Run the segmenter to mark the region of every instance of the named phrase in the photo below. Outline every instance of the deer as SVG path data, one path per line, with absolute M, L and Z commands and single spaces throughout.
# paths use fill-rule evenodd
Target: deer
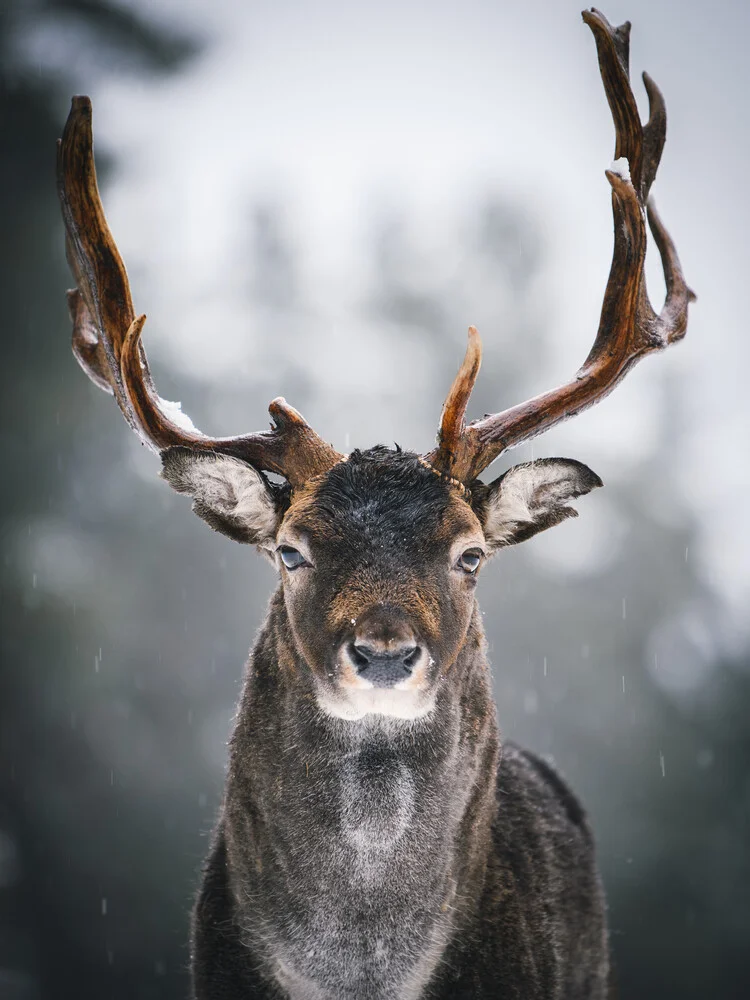
M 629 79 L 629 22 L 615 28 L 594 8 L 581 16 L 594 35 L 603 85 L 615 125 L 615 161 L 608 171 L 614 222 L 614 252 L 595 341 L 583 365 L 570 382 L 500 412 L 466 423 L 466 410 L 482 359 L 479 333 L 471 326 L 466 353 L 444 403 L 435 448 L 425 454 L 380 445 L 344 455 L 323 440 L 282 396 L 270 402 L 271 430 L 230 437 L 209 437 L 157 393 L 141 340 L 145 317 L 134 312 L 127 273 L 106 222 L 97 186 L 89 98 L 75 96 L 58 150 L 58 185 L 75 288 L 68 292 L 75 358 L 95 384 L 114 396 L 126 422 L 162 460 L 161 475 L 211 528 L 266 554 L 278 569 L 279 582 L 250 655 L 231 741 L 224 797 L 194 908 L 190 933 L 193 1000 L 477 1000 L 594 1000 L 614 996 L 605 900 L 591 827 L 583 807 L 551 762 L 500 738 L 476 585 L 482 566 L 491 556 L 577 515 L 571 502 L 603 485 L 596 473 L 577 460 L 547 457 L 513 466 L 488 484 L 479 478 L 498 456 L 604 399 L 641 358 L 683 339 L 693 293 L 686 284 L 675 247 L 649 196 L 667 135 L 665 105 L 657 85 L 644 73 L 650 116 L 642 125 Z M 654 311 L 645 286 L 646 220 L 660 254 L 667 292 L 662 310 Z

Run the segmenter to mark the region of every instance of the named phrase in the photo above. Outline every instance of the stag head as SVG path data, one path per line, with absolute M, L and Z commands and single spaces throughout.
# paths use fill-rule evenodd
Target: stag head
M 629 23 L 615 29 L 595 9 L 582 15 L 595 36 L 602 79 L 616 129 L 615 164 L 605 173 L 612 190 L 614 253 L 596 340 L 583 366 L 570 382 L 511 408 L 467 424 L 464 416 L 481 361 L 480 335 L 470 327 L 467 352 L 444 405 L 436 448 L 425 456 L 379 447 L 345 456 L 326 443 L 282 397 L 270 403 L 271 431 L 215 439 L 200 433 L 176 406 L 161 399 L 154 388 L 141 339 L 145 318 L 134 313 L 126 271 L 106 223 L 98 192 L 93 157 L 90 100 L 75 97 L 59 148 L 58 174 L 69 261 L 78 286 L 69 293 L 74 353 L 91 380 L 114 396 L 128 423 L 162 459 L 162 475 L 175 490 L 193 496 L 193 510 L 215 530 L 264 550 L 278 566 L 289 623 L 289 661 L 292 668 L 305 671 L 319 705 L 332 715 L 353 719 L 371 712 L 412 719 L 430 711 L 440 685 L 467 639 L 471 641 L 475 583 L 484 560 L 502 547 L 519 542 L 576 514 L 569 502 L 602 484 L 597 475 L 578 461 L 553 458 L 515 466 L 487 485 L 477 478 L 501 453 L 603 399 L 642 357 L 684 337 L 691 292 L 684 281 L 676 251 L 649 198 L 665 139 L 666 115 L 663 100 L 652 79 L 643 74 L 651 108 L 647 124 L 641 125 L 628 76 Z M 668 294 L 659 315 L 650 305 L 644 278 L 647 218 L 662 260 Z M 284 477 L 282 487 L 268 480 L 268 472 Z

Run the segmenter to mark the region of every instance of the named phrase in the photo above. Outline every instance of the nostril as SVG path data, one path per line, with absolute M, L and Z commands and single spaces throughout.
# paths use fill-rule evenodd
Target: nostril
M 368 665 L 373 654 L 372 649 L 366 645 L 354 643 L 349 643 L 349 654 L 352 661 L 358 669 L 362 669 Z
M 402 661 L 409 670 L 413 669 L 417 662 L 421 653 L 421 649 L 417 644 L 409 649 L 405 649 L 402 655 Z

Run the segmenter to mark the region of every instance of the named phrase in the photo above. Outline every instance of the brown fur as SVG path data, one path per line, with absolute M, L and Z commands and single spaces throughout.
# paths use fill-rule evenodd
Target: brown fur
M 276 498 L 278 517 L 275 538 L 251 538 L 266 549 L 290 547 L 302 554 L 289 570 L 277 554 L 282 580 L 253 651 L 232 742 L 225 801 L 194 919 L 193 969 L 196 1000 L 238 1000 L 253 997 L 281 1000 L 490 1000 L 605 1000 L 608 964 L 603 899 L 594 864 L 591 836 L 582 809 L 554 770 L 528 753 L 500 745 L 482 627 L 475 596 L 476 573 L 462 569 L 463 553 L 492 549 L 554 524 L 566 501 L 599 483 L 581 463 L 550 459 L 462 493 L 409 454 L 375 449 L 351 457 L 311 483 Z M 372 689 L 356 649 L 388 661 L 390 650 L 413 649 L 414 672 L 394 686 Z M 165 461 L 165 477 L 180 469 L 179 484 L 191 480 L 180 462 Z M 520 520 L 498 521 L 503 511 Z

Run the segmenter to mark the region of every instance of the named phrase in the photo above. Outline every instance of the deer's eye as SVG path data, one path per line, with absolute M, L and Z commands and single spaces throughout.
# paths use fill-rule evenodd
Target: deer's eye
M 458 568 L 469 574 L 475 574 L 481 563 L 483 555 L 482 550 L 475 548 L 471 548 L 462 553 L 457 564 Z
M 282 545 L 277 550 L 284 565 L 290 571 L 309 564 L 302 554 L 296 549 L 287 545 Z

